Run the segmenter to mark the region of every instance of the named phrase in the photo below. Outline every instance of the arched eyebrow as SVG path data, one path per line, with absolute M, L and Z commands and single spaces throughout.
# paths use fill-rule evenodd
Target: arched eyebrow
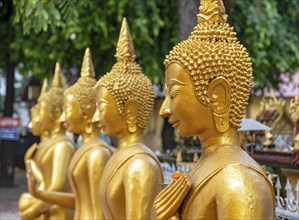
M 187 84 L 176 79 L 171 79 L 169 85 L 169 89 L 174 85 L 179 85 L 183 86 Z
M 103 103 L 107 103 L 107 100 L 102 98 L 98 100 L 99 102 Z

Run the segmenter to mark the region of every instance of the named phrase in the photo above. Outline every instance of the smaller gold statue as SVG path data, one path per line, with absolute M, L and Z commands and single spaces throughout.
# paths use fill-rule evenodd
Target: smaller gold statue
M 43 130 L 44 131 L 49 133 L 49 138 L 41 145 L 40 143 L 35 152 L 32 152 L 33 158 L 26 161 L 26 166 L 28 170 L 28 175 L 33 175 L 39 182 L 38 186 L 39 190 L 55 191 L 60 192 L 69 190 L 69 188 L 66 176 L 66 172 L 71 158 L 75 150 L 74 143 L 66 136 L 65 131 L 60 121 L 60 117 L 62 113 L 63 101 L 63 92 L 62 77 L 59 63 L 57 62 L 53 79 L 52 86 L 49 91 L 41 95 L 38 102 L 39 110 L 38 114 L 40 125 Z M 38 199 L 28 200 L 28 204 L 20 204 L 20 214 L 23 219 L 33 219 L 37 218 L 50 219 L 66 219 L 72 217 L 72 211 L 59 207 L 60 206 L 50 204 Z M 39 175 L 34 174 L 34 169 L 38 171 Z
M 48 139 L 49 137 L 49 133 L 47 130 L 43 130 L 40 125 L 39 110 L 39 104 L 37 103 L 32 107 L 30 111 L 31 113 L 31 120 L 28 126 L 29 129 L 31 129 L 33 135 L 36 136 L 40 137 L 40 141 L 41 143 Z M 37 147 L 37 144 L 33 144 L 26 152 L 24 158 L 25 165 L 27 160 L 32 159 L 32 157 Z M 43 81 L 40 97 L 48 91 L 48 82 L 46 78 Z M 40 99 L 39 97 L 38 102 Z
M 226 21 L 227 17 L 222 0 L 201 0 L 200 12 L 197 25 L 189 38 L 175 46 L 164 61 L 166 68 L 166 96 L 159 113 L 168 119 L 179 135 L 183 137 L 197 135 L 201 142 L 202 152 L 199 160 L 188 175 L 182 175 L 178 180 L 174 180 L 155 198 L 154 207 L 157 219 L 168 219 L 174 216 L 185 219 L 274 219 L 275 204 L 274 200 L 275 196 L 272 185 L 259 166 L 240 146 L 237 129 L 239 128 L 249 96 L 252 80 L 252 65 L 251 60 L 245 48 L 237 41 L 236 34 Z
M 265 136 L 266 140 L 264 141 L 263 146 L 268 147 L 270 147 L 273 143 L 273 136 L 271 132 L 272 131 L 267 131 L 269 130 L 265 131 Z
M 100 184 L 100 199 L 104 214 L 105 219 L 150 219 L 152 217 L 152 205 L 155 197 L 162 188 L 163 176 L 159 161 L 153 153 L 142 143 L 143 133 L 147 123 L 154 104 L 154 97 L 153 88 L 151 82 L 142 72 L 140 67 L 135 61 L 135 55 L 130 33 L 125 17 L 123 20 L 116 52 L 117 61 L 112 70 L 100 79 L 97 84 L 97 104 L 98 108 L 94 116 L 94 121 L 97 121 L 107 136 L 116 136 L 118 139 L 118 146 L 117 150 L 109 160 L 103 172 Z
M 100 181 L 102 172 L 106 163 L 112 154 L 111 150 L 107 145 L 100 137 L 100 130 L 96 124 L 92 123 L 92 118 L 96 109 L 96 92 L 94 88 L 96 84 L 95 75 L 89 47 L 87 48 L 83 60 L 81 72 L 81 76 L 75 84 L 67 89 L 64 93 L 64 112 L 60 119 L 64 122 L 69 132 L 82 135 L 82 145 L 75 153 L 70 163 L 68 170 L 68 176 L 72 189 L 72 193 L 47 191 L 36 190 L 33 175 L 29 175 L 29 188 L 32 195 L 49 203 L 56 204 L 65 207 L 75 209 L 74 219 L 104 219 L 101 208 L 98 194 Z
M 47 140 L 49 137 L 49 132 L 45 130 L 44 131 L 40 125 L 39 110 L 39 104 L 37 103 L 30 109 L 31 115 L 31 120 L 28 126 L 31 130 L 33 135 L 36 136 L 40 137 L 40 142 L 39 144 L 35 143 L 27 150 L 24 157 L 24 161 L 25 165 L 27 160 L 33 159 L 34 154 L 39 145 L 43 145 Z M 19 205 L 20 215 L 25 217 L 25 214 L 21 214 L 24 212 L 30 207 L 30 205 L 37 201 L 34 197 L 29 194 L 31 193 L 23 193 L 20 198 L 19 201 Z M 32 170 L 33 174 L 37 180 L 38 178 L 40 182 L 42 182 L 42 178 L 41 174 L 38 169 L 34 166 L 33 165 Z M 48 91 L 48 86 L 47 79 L 44 79 L 40 95 L 40 97 L 45 93 Z M 26 168 L 26 172 L 28 173 L 27 166 Z M 39 187 L 43 187 L 41 183 Z

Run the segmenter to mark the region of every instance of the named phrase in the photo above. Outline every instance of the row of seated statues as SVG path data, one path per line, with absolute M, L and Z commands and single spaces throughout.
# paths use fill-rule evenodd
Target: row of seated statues
M 19 201 L 19 211 L 22 219 L 182 219 L 274 219 L 274 192 L 271 184 L 257 163 L 245 152 L 240 148 L 237 132 L 247 103 L 252 81 L 252 63 L 247 51 L 238 41 L 232 27 L 227 22 L 227 18 L 222 0 L 201 0 L 198 22 L 189 38 L 175 46 L 165 60 L 166 96 L 160 111 L 161 116 L 167 117 L 180 136 L 198 136 L 201 142 L 202 150 L 201 156 L 189 174 L 176 173 L 168 186 L 163 189 L 163 175 L 159 161 L 152 151 L 141 141 L 154 104 L 154 94 L 151 82 L 142 72 L 141 68 L 137 62 L 127 20 L 123 19 L 115 57 L 117 61 L 109 72 L 96 81 L 90 50 L 86 49 L 81 70 L 81 75 L 76 83 L 64 91 L 60 66 L 57 62 L 51 88 L 44 83 L 41 94 L 36 105 L 32 107 L 30 127 L 34 135 L 40 136 L 41 141 L 28 149 L 25 156 L 29 193 L 22 194 Z M 117 137 L 119 143 L 115 151 L 100 138 L 100 128 L 106 135 Z M 82 144 L 77 150 L 72 141 L 66 137 L 66 130 L 82 136 Z

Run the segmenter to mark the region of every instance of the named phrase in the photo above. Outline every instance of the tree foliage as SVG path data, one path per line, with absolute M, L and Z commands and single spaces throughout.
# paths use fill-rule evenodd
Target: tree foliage
M 293 0 L 252 0 L 248 1 L 240 0 L 231 0 L 231 14 L 233 17 L 233 23 L 241 43 L 245 45 L 252 57 L 255 80 L 255 88 L 258 89 L 268 86 L 272 86 L 276 88 L 278 84 L 280 73 L 284 72 L 288 72 L 292 73 L 298 69 L 299 65 L 299 1 Z
M 9 46 L 11 55 L 23 74 L 31 71 L 42 78 L 45 74 L 52 73 L 55 61 L 59 61 L 68 72 L 74 67 L 80 68 L 84 50 L 87 46 L 91 47 L 96 71 L 99 76 L 110 70 L 112 65 L 115 61 L 114 56 L 122 18 L 126 16 L 129 23 L 138 60 L 143 68 L 144 72 L 156 83 L 164 83 L 164 68 L 162 64 L 165 55 L 178 41 L 178 14 L 177 1 L 173 0 L 107 0 L 103 1 L 89 0 L 13 0 L 15 9 L 14 20 L 15 39 Z M 266 86 L 278 86 L 280 72 L 288 72 L 292 73 L 299 68 L 299 2 L 294 0 L 245 0 L 230 0 L 230 14 L 239 39 L 246 47 L 252 56 L 255 80 L 255 88 L 259 89 Z
M 163 67 L 163 60 L 165 55 L 177 42 L 177 11 L 176 1 L 170 0 L 149 0 L 145 1 L 135 0 L 126 0 L 116 1 L 112 0 L 100 1 L 72 0 L 14 0 L 15 12 L 14 20 L 17 31 L 24 33 L 11 46 L 11 50 L 17 55 L 16 60 L 22 58 L 23 62 L 19 67 L 22 72 L 26 72 L 31 71 L 35 74 L 42 76 L 52 71 L 56 60 L 60 61 L 63 67 L 68 71 L 75 67 L 80 68 L 85 48 L 90 46 L 92 53 L 96 71 L 99 76 L 110 70 L 115 60 L 114 56 L 122 19 L 125 16 L 128 20 L 138 61 L 141 65 L 145 73 L 156 83 L 163 83 L 164 68 Z

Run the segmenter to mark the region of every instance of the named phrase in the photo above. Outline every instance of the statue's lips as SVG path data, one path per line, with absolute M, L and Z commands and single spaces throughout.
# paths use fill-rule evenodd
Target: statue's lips
M 100 121 L 98 124 L 97 122 L 97 127 L 101 129 L 105 128 L 104 127 L 104 126 Z
M 174 128 L 178 126 L 179 124 L 179 120 L 173 121 L 174 120 L 169 120 L 169 122 L 172 126 Z

